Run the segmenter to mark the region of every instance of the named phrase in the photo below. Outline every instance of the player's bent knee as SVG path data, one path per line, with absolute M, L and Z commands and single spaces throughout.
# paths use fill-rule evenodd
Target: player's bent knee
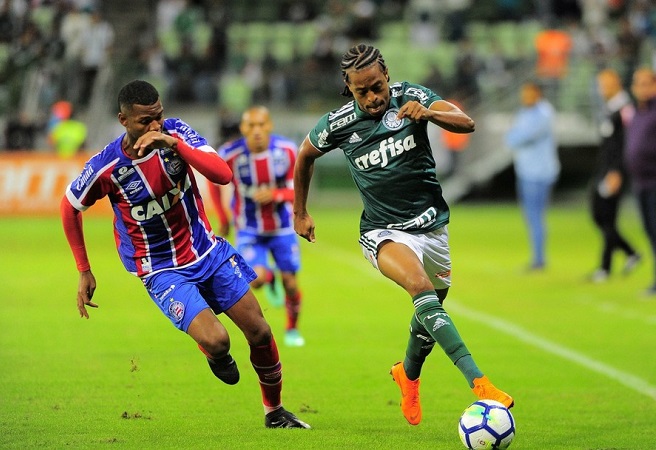
M 198 343 L 205 353 L 210 356 L 214 359 L 218 359 L 228 354 L 230 349 L 230 342 L 226 334 L 226 337 L 220 336 L 214 336 L 210 338 L 205 339 Z
M 405 281 L 403 286 L 408 293 L 413 296 L 426 291 L 434 290 L 434 287 L 431 282 L 427 277 L 423 276 L 417 276 L 413 277 L 408 277 Z
M 272 339 L 272 332 L 270 326 L 264 319 L 256 325 L 251 328 L 247 331 L 245 329 L 244 333 L 247 340 L 251 345 L 259 346 L 263 345 L 267 345 Z

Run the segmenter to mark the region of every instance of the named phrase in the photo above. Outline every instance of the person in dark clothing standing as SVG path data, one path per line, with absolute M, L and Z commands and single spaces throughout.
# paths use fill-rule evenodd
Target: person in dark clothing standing
M 591 196 L 592 217 L 603 236 L 603 247 L 600 266 L 591 276 L 591 282 L 605 282 L 611 273 L 612 254 L 619 249 L 627 255 L 623 273 L 628 274 L 640 260 L 640 256 L 619 232 L 617 226 L 617 217 L 623 192 L 624 181 L 626 177 L 623 160 L 625 125 L 632 117 L 635 111 L 628 93 L 623 89 L 620 77 L 617 72 L 611 69 L 607 69 L 600 72 L 597 76 L 597 85 L 601 96 L 605 102 L 604 115 L 600 125 L 600 132 L 601 138 L 598 157 L 598 169 L 593 181 Z
M 640 68 L 634 73 L 631 89 L 636 102 L 636 109 L 635 114 L 628 127 L 626 133 L 625 161 L 628 174 L 631 178 L 644 228 L 650 243 L 654 260 L 656 260 L 656 147 L 654 143 L 656 139 L 656 76 L 653 70 L 649 68 Z M 654 281 L 645 293 L 650 296 L 656 296 L 656 264 L 654 270 Z

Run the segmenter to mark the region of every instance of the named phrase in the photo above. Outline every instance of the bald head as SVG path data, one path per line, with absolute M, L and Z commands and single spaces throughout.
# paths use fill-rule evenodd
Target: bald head
M 521 86 L 520 93 L 520 98 L 522 105 L 526 107 L 530 107 L 534 105 L 541 100 L 542 96 L 542 91 L 539 85 L 534 82 L 526 82 Z
M 610 69 L 607 69 L 600 72 L 597 76 L 597 81 L 599 92 L 604 100 L 608 100 L 612 98 L 617 94 L 623 90 L 621 79 L 618 73 L 614 70 Z
M 654 71 L 648 68 L 641 68 L 634 72 L 631 90 L 638 104 L 643 104 L 645 103 L 656 95 L 656 81 Z
M 268 147 L 270 140 L 270 136 L 273 129 L 273 126 L 268 109 L 263 106 L 255 106 L 246 110 L 242 115 L 240 126 L 240 131 L 246 140 L 246 144 L 249 150 L 254 153 L 264 152 Z

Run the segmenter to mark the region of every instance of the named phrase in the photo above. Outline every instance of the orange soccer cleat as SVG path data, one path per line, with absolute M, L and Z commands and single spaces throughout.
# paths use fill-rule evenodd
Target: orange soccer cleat
M 420 423 L 422 416 L 421 407 L 419 399 L 419 379 L 413 381 L 408 379 L 402 363 L 398 362 L 391 368 L 390 373 L 394 380 L 401 390 L 402 397 L 400 405 L 404 416 L 410 425 L 417 425 Z
M 473 379 L 474 385 L 472 390 L 477 397 L 482 400 L 487 399 L 498 401 L 508 408 L 514 407 L 514 401 L 511 396 L 495 387 L 486 376 L 481 376 L 483 377 Z

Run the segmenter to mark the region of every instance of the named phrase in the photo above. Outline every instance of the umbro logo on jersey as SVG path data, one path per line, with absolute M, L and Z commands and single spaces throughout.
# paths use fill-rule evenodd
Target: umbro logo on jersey
M 363 141 L 355 131 L 350 137 L 348 141 L 351 144 Z
M 136 189 L 141 184 L 141 180 L 136 180 L 131 182 L 126 186 L 126 190 L 128 191 L 132 191 Z

